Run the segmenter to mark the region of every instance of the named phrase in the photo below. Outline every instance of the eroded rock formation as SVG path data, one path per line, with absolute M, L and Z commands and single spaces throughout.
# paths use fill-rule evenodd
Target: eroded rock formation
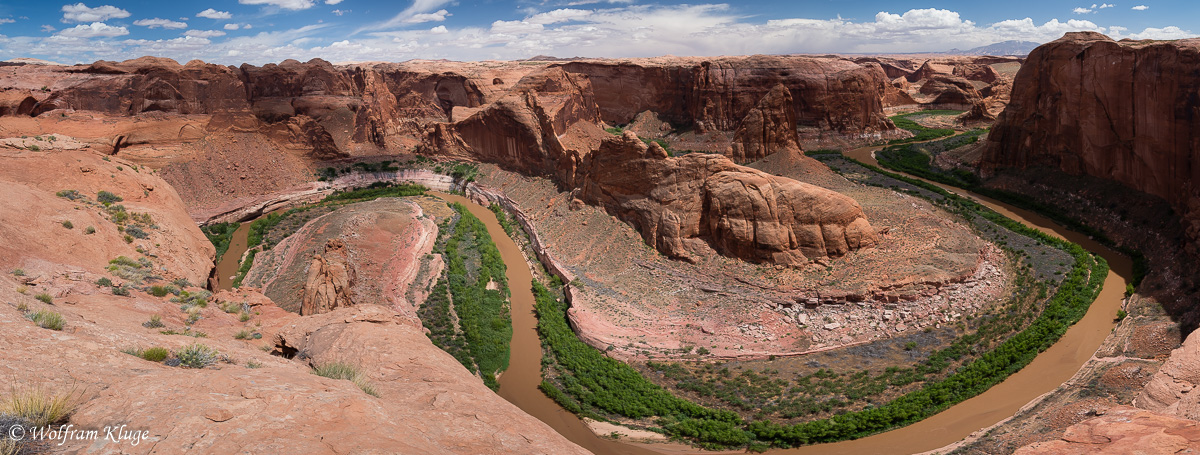
M 731 151 L 727 155 L 734 161 L 740 163 L 754 162 L 779 151 L 799 152 L 800 148 L 796 128 L 795 111 L 790 108 L 793 102 L 791 94 L 784 85 L 780 84 L 772 88 L 744 118 L 735 133 Z
M 1163 198 L 1184 215 L 1192 241 L 1200 238 L 1200 194 L 1194 183 L 1200 172 L 1194 156 L 1200 147 L 1200 75 L 1193 70 L 1200 64 L 1200 40 L 1192 39 L 1167 42 L 1117 42 L 1095 32 L 1077 32 L 1034 49 L 1015 79 L 1010 105 L 999 117 L 987 140 L 981 167 L 987 172 L 1002 167 L 1048 166 L 1070 174 L 1084 174 L 1114 180 L 1130 187 Z
M 638 228 L 646 242 L 668 256 L 689 260 L 707 245 L 723 253 L 753 261 L 786 264 L 805 264 L 810 259 L 842 255 L 855 249 L 873 246 L 879 240 L 858 204 L 848 197 L 822 188 L 735 165 L 725 156 L 695 153 L 672 159 L 657 143 L 647 146 L 630 132 L 605 140 L 597 151 L 586 158 L 580 169 L 581 199 L 599 205 Z
M 343 240 L 334 238 L 325 243 L 323 253 L 314 255 L 309 267 L 304 290 L 304 297 L 300 312 L 303 315 L 309 315 L 326 313 L 342 307 L 348 307 L 354 304 L 351 289 L 355 282 L 355 271 L 348 255 L 348 250 Z

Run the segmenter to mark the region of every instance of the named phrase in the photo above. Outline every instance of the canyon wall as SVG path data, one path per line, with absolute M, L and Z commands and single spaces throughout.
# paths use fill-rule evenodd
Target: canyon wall
M 1116 42 L 1098 33 L 1076 32 L 1034 50 L 1015 78 L 1011 100 L 988 137 L 981 167 L 986 174 L 1002 167 L 1025 168 L 1044 165 L 1071 174 L 1084 174 L 1113 180 L 1132 188 L 1168 200 L 1185 218 L 1192 241 L 1200 239 L 1200 194 L 1194 183 L 1200 175 L 1200 78 L 1200 39 L 1161 42 L 1139 41 Z

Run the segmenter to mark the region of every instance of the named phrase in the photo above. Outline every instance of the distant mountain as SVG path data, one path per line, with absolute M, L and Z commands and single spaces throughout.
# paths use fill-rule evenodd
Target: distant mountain
M 1036 42 L 1011 40 L 964 50 L 952 49 L 945 54 L 968 55 L 1016 56 L 1025 56 L 1036 47 L 1042 44 Z

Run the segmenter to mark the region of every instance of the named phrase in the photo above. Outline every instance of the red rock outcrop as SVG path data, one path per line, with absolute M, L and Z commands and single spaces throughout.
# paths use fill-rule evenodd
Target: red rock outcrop
M 337 238 L 327 241 L 322 254 L 315 254 L 308 268 L 308 273 L 304 287 L 304 296 L 300 312 L 301 316 L 326 313 L 342 307 L 348 307 L 354 304 L 351 290 L 355 281 L 355 271 L 344 242 Z
M 1062 455 L 1077 455 L 1104 453 L 1109 454 L 1170 454 L 1200 451 L 1200 422 L 1163 415 L 1123 406 L 1107 409 L 1104 415 L 1070 426 L 1059 440 L 1034 443 L 1020 448 L 1013 453 L 1020 455 L 1045 454 Z
M 760 100 L 757 106 L 750 110 L 734 134 L 734 142 L 731 150 L 727 155 L 736 162 L 741 163 L 753 162 L 780 151 L 799 152 L 800 148 L 796 127 L 795 111 L 791 107 L 793 102 L 791 94 L 783 84 L 778 84 Z
M 693 154 L 671 159 L 658 144 L 646 145 L 629 131 L 622 136 L 605 140 L 597 151 L 586 158 L 580 168 L 581 199 L 605 207 L 608 211 L 638 228 L 646 242 L 668 256 L 688 260 L 708 246 L 729 255 L 753 261 L 786 264 L 806 264 L 811 259 L 845 254 L 855 249 L 873 246 L 879 240 L 856 201 L 832 191 L 736 165 L 723 155 Z
M 1084 174 L 1109 179 L 1167 200 L 1184 215 L 1191 239 L 1200 239 L 1200 195 L 1195 182 L 1200 175 L 1200 167 L 1194 157 L 1200 146 L 1200 75 L 1193 70 L 1200 64 L 1200 40 L 1193 39 L 1165 42 L 1117 42 L 1095 32 L 1077 32 L 1034 49 L 1016 77 L 1010 103 L 998 119 L 987 140 L 981 166 L 985 173 L 1001 167 L 1049 166 L 1070 174 Z

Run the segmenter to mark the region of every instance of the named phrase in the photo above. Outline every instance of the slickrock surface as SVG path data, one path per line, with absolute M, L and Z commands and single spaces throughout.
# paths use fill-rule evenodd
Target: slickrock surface
M 128 296 L 113 295 L 109 287 L 94 284 L 102 276 L 122 285 L 128 281 L 104 270 L 116 255 L 143 258 L 134 248 L 147 249 L 152 274 L 202 283 L 212 267 L 212 247 L 189 218 L 177 194 L 157 176 L 118 157 L 106 161 L 92 151 L 50 150 L 35 151 L 0 148 L 0 182 L 7 191 L 0 204 L 4 225 L 0 227 L 0 343 L 5 347 L 0 372 L 8 385 L 0 394 L 37 389 L 70 396 L 78 408 L 67 423 L 83 430 L 115 425 L 149 432 L 149 439 L 137 445 L 72 440 L 56 450 L 105 454 L 199 451 L 208 453 L 255 452 L 333 454 L 389 452 L 455 454 L 501 453 L 582 454 L 586 452 L 490 391 L 452 357 L 431 344 L 418 323 L 398 305 L 381 306 L 365 303 L 306 318 L 279 308 L 269 298 L 250 288 L 218 293 L 194 313 L 200 318 L 191 324 L 172 294 L 157 298 L 133 287 Z M 356 232 L 365 241 L 385 242 L 392 237 L 411 248 L 389 250 L 387 256 L 361 255 L 355 266 L 377 277 L 394 276 L 395 292 L 405 296 L 404 286 L 424 286 L 405 269 L 434 231 L 417 209 L 403 204 L 369 213 L 377 222 Z M 150 214 L 158 228 L 148 229 L 149 239 L 126 243 L 96 206 L 54 195 L 66 185 L 94 200 L 97 190 L 111 190 L 121 195 L 127 211 Z M 219 351 L 216 364 L 199 370 L 152 362 L 121 352 L 158 346 L 175 351 L 197 342 Z M 366 394 L 350 381 L 328 379 L 312 374 L 311 366 L 340 361 L 357 366 L 378 392 L 379 398 Z M 61 313 L 66 323 L 61 331 L 39 328 L 18 307 Z M 391 253 L 410 259 L 396 267 L 388 267 Z M 154 314 L 160 316 L 163 327 L 144 327 Z M 241 331 L 260 334 L 244 340 L 234 338 Z M 42 292 L 52 296 L 52 304 L 33 297 Z M 163 330 L 192 333 L 203 337 L 164 334 Z M 292 359 L 269 354 L 261 348 L 291 355 Z M 69 220 L 76 226 L 69 230 L 60 223 Z M 90 235 L 83 231 L 90 224 L 97 230 Z
M 1122 406 L 1108 409 L 1102 416 L 1079 423 L 1068 428 L 1061 440 L 1035 443 L 1018 449 L 1015 453 L 1019 455 L 1044 454 L 1094 454 L 1098 453 L 1113 454 L 1170 454 L 1200 451 L 1200 422 L 1155 413 L 1128 407 Z

